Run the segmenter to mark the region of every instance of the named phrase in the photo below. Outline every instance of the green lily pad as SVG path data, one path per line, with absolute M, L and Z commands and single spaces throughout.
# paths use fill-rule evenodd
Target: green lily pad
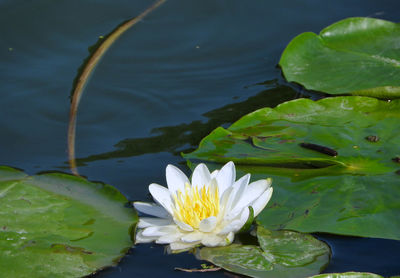
M 310 277 L 311 278 L 383 278 L 383 276 L 371 273 L 350 272 L 345 272 L 347 273 L 333 273 L 321 274 Z
M 5 277 L 80 277 L 88 275 L 108 266 L 115 265 L 132 245 L 132 230 L 137 220 L 137 216 L 133 209 L 123 207 L 128 201 L 119 191 L 109 185 L 90 182 L 82 178 L 60 173 L 50 173 L 33 176 L 29 176 L 18 170 L 7 167 L 0 167 L 0 263 L 1 275 Z
M 284 51 L 279 62 L 285 77 L 289 82 L 296 82 L 308 89 L 324 92 L 330 94 L 349 94 L 370 96 L 389 99 L 400 97 L 400 49 L 399 45 L 400 39 L 400 25 L 389 21 L 371 18 L 349 18 L 333 24 L 322 30 L 319 35 L 310 32 L 302 33 L 291 41 Z
M 229 129 L 218 128 L 201 141 L 199 149 L 183 156 L 190 160 L 201 160 L 211 162 L 224 163 L 231 160 L 235 162 L 239 172 L 251 173 L 253 179 L 260 179 L 268 176 L 273 178 L 274 193 L 267 207 L 257 218 L 258 223 L 271 229 L 289 229 L 304 232 L 325 232 L 346 235 L 383 238 L 400 240 L 400 223 L 398 219 L 400 212 L 400 165 L 399 161 L 400 153 L 400 106 L 400 100 L 388 102 L 366 97 L 349 96 L 323 99 L 316 102 L 306 99 L 300 99 L 284 103 L 273 109 L 269 108 L 261 109 L 247 115 L 235 123 Z
M 252 277 L 296 278 L 307 277 L 314 274 L 320 273 L 329 262 L 330 254 L 330 248 L 324 243 L 307 234 L 303 234 L 291 231 L 270 231 L 262 227 L 257 227 L 257 235 L 260 246 L 232 244 L 228 246 L 215 248 L 205 247 L 201 249 L 197 254 L 200 259 L 209 261 L 218 266 L 230 271 L 246 275 Z

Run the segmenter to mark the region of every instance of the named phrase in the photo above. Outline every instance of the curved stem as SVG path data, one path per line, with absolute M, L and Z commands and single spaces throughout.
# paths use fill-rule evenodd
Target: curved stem
M 83 91 L 83 90 L 95 68 L 103 56 L 113 43 L 126 31 L 166 1 L 167 0 L 158 0 L 138 16 L 131 19 L 122 24 L 118 27 L 104 40 L 90 57 L 76 80 L 73 90 L 70 110 L 68 132 L 68 158 L 71 172 L 75 175 L 79 175 L 77 168 L 75 157 L 75 149 L 76 127 L 77 114 L 78 108 Z

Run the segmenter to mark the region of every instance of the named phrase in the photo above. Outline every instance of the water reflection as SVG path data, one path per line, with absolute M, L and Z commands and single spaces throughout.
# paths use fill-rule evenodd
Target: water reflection
M 242 102 L 230 104 L 203 114 L 208 120 L 206 123 L 198 120 L 173 126 L 169 126 L 152 129 L 152 133 L 156 135 L 151 137 L 125 139 L 115 144 L 117 150 L 98 154 L 76 159 L 78 167 L 86 164 L 84 163 L 100 160 L 129 157 L 152 153 L 167 152 L 178 154 L 181 152 L 187 152 L 192 150 L 198 145 L 200 140 L 207 135 L 214 129 L 219 126 L 223 126 L 232 123 L 241 117 L 251 112 L 264 107 L 273 107 L 284 101 L 292 100 L 298 97 L 298 93 L 293 89 L 285 85 L 278 84 L 278 80 L 271 80 L 255 86 L 263 85 L 264 89 L 259 93 Z

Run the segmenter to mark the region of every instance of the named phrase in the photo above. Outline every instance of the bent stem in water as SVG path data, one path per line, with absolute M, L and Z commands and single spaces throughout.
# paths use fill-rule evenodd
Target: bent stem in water
M 103 56 L 113 43 L 126 31 L 140 21 L 146 16 L 166 1 L 167 0 L 158 0 L 138 16 L 131 19 L 125 22 L 112 31 L 89 57 L 75 80 L 72 93 L 72 97 L 70 109 L 68 132 L 68 158 L 71 171 L 73 174 L 79 176 L 75 158 L 75 149 L 76 127 L 77 113 L 80 100 L 83 93 L 83 90 L 95 68 Z

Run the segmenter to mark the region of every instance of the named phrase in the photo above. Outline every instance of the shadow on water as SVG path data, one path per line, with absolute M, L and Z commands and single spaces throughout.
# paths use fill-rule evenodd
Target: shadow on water
M 258 85 L 264 85 L 266 89 L 242 102 L 230 104 L 203 114 L 204 117 L 208 118 L 208 121 L 204 122 L 197 120 L 187 124 L 183 123 L 178 125 L 155 128 L 151 131 L 156 136 L 130 139 L 125 139 L 114 145 L 117 150 L 75 159 L 78 166 L 84 166 L 85 163 L 102 160 L 138 156 L 151 153 L 168 152 L 175 154 L 192 150 L 198 145 L 200 140 L 206 136 L 214 129 L 218 127 L 230 124 L 247 114 L 263 107 L 274 107 L 284 101 L 288 101 L 298 97 L 298 93 L 291 88 L 285 85 L 279 85 L 276 79 Z

